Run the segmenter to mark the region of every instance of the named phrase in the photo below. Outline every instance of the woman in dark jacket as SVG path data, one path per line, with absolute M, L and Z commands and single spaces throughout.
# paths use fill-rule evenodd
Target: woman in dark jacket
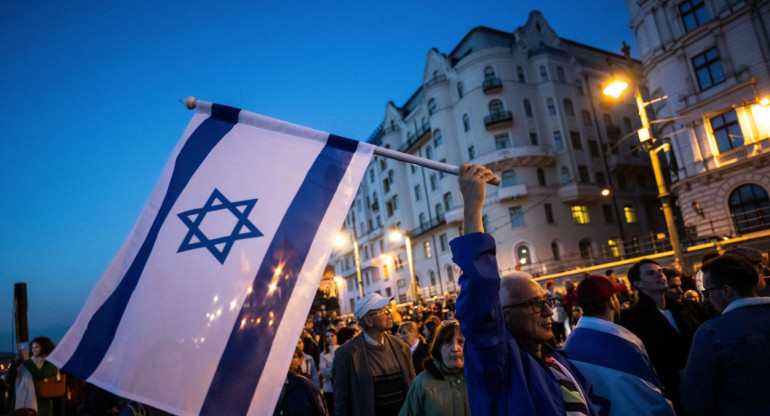
M 15 389 L 14 403 L 12 403 L 12 409 L 30 408 L 36 410 L 39 416 L 53 416 L 53 399 L 45 399 L 37 398 L 34 383 L 52 377 L 57 377 L 59 370 L 52 364 L 44 359 L 54 350 L 54 344 L 48 337 L 39 337 L 32 340 L 29 345 L 32 356 L 24 349 L 19 350 L 20 358 L 12 364 L 6 376 L 7 383 Z

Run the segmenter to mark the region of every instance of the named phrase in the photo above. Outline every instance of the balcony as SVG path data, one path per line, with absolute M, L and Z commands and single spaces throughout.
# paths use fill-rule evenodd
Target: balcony
M 383 135 L 391 133 L 400 131 L 400 129 L 399 125 L 395 124 L 388 126 L 383 128 Z
M 428 222 L 421 224 L 417 227 L 409 231 L 409 235 L 412 240 L 425 233 L 437 227 L 446 223 L 445 217 L 441 216 L 442 217 L 437 217 Z
M 505 110 L 490 113 L 489 115 L 484 117 L 484 123 L 487 130 L 495 128 L 510 127 L 513 123 L 513 119 L 511 111 Z
M 614 154 L 607 155 L 607 163 L 610 171 L 625 174 L 637 174 L 647 170 L 651 169 L 651 163 L 646 157 L 638 156 Z
M 600 197 L 600 189 L 598 185 L 589 183 L 577 183 L 573 182 L 561 186 L 558 190 L 558 197 L 565 203 L 587 203 Z
M 446 76 L 442 74 L 439 74 L 426 81 L 425 85 L 425 89 L 427 89 L 435 85 L 441 84 L 444 83 L 448 83 L 448 80 Z
M 762 142 L 758 143 L 752 143 L 736 148 L 732 149 L 717 156 L 720 165 L 722 165 L 734 162 L 738 162 L 749 158 L 760 152 Z
M 416 134 L 408 134 L 406 143 L 399 147 L 398 151 L 404 153 L 408 153 L 414 150 L 427 139 L 431 137 L 431 130 L 430 125 L 425 125 L 421 126 L 417 131 Z
M 481 156 L 474 159 L 472 163 L 485 166 L 490 169 L 495 170 L 502 170 L 509 169 L 513 167 L 523 167 L 527 166 L 534 167 L 544 167 L 552 164 L 555 160 L 553 151 L 549 147 L 535 145 L 529 146 L 521 146 L 499 149 Z
M 489 94 L 497 92 L 502 90 L 502 83 L 499 77 L 489 77 L 484 80 L 482 86 L 483 91 L 485 94 Z
M 527 196 L 527 188 L 526 184 L 518 184 L 511 186 L 503 187 L 499 188 L 497 194 L 498 202 L 502 202 L 519 199 L 523 198 Z
M 446 223 L 451 225 L 454 224 L 462 223 L 464 219 L 464 214 L 462 205 L 461 207 L 456 207 L 450 210 L 445 213 L 445 219 Z

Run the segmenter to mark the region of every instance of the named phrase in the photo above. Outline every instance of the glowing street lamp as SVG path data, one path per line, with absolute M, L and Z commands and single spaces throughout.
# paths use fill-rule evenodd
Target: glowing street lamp
M 412 294 L 412 301 L 416 304 L 418 300 L 418 292 L 415 275 L 412 253 L 411 240 L 408 235 L 397 230 L 395 230 L 390 233 L 390 240 L 394 242 L 399 242 L 402 240 L 404 240 L 407 257 L 408 268 L 411 282 L 410 285 L 410 290 Z
M 356 238 L 353 238 L 353 243 L 354 257 L 356 268 L 359 291 L 360 297 L 364 296 L 363 290 L 363 286 L 361 268 L 361 261 L 360 259 L 358 243 Z M 345 234 L 341 232 L 335 239 L 335 243 L 339 249 L 343 249 L 347 247 L 349 243 L 349 238 Z
M 615 81 L 611 83 L 605 88 L 604 87 L 603 94 L 606 95 L 611 96 L 615 98 L 619 98 L 622 94 L 624 90 L 628 87 L 628 83 L 623 81 Z

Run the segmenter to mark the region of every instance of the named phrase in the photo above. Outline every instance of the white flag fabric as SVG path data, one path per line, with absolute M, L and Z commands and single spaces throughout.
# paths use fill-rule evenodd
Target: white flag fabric
M 86 302 L 80 314 L 48 360 L 72 374 L 116 394 L 180 415 L 271 415 L 281 391 L 295 347 L 333 245 L 373 153 L 371 145 L 298 126 L 226 106 L 197 101 L 197 109 L 132 232 Z

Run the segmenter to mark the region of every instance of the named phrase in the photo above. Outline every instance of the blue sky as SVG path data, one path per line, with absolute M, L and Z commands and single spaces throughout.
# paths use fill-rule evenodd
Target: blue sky
M 119 2 L 30 0 L 0 4 L 0 121 L 1 125 L 0 186 L 5 197 L 0 209 L 0 351 L 14 350 L 11 329 L 14 281 L 28 283 L 30 337 L 45 335 L 58 341 L 75 318 L 87 296 L 131 230 L 173 148 L 192 114 L 176 101 L 190 95 L 364 141 L 381 121 L 387 101 L 402 105 L 419 86 L 430 47 L 448 54 L 473 27 L 485 26 L 509 32 L 524 24 L 531 9 L 540 10 L 559 36 L 617 53 L 623 40 L 633 45 L 632 55 L 638 57 L 625 3 L 617 0 L 501 1 L 297 1 L 147 1 Z

